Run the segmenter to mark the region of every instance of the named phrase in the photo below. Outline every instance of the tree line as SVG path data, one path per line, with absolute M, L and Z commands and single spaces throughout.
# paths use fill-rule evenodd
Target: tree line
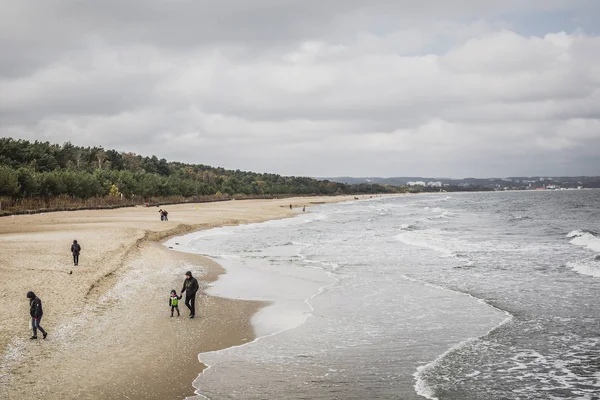
M 374 184 L 362 184 L 352 185 L 303 177 L 285 176 L 224 169 L 205 165 L 170 162 L 163 158 L 151 157 L 105 149 L 101 147 L 88 147 L 76 146 L 68 142 L 62 145 L 39 141 L 17 140 L 10 138 L 0 138 L 0 196 L 16 199 L 41 198 L 45 199 L 66 196 L 82 200 L 106 196 L 129 199 L 134 198 L 145 199 L 149 198 L 215 196 L 223 195 L 230 196 L 240 195 L 251 196 L 316 195 L 391 193 L 401 190 L 396 187 Z

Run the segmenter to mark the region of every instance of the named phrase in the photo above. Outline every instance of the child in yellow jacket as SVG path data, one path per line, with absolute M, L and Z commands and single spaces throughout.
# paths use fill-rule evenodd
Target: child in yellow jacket
M 171 316 L 172 318 L 175 310 L 177 311 L 177 315 L 180 316 L 180 310 L 179 312 L 178 302 L 181 298 L 181 296 L 177 296 L 177 293 L 175 289 L 172 289 L 171 292 L 169 300 L 169 305 L 171 308 Z

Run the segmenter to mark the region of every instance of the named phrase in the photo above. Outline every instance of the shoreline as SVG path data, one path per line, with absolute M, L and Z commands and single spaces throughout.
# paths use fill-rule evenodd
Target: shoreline
M 0 251 L 8 256 L 0 261 L 0 287 L 5 298 L 20 300 L 5 303 L 0 310 L 0 361 L 0 393 L 5 399 L 50 395 L 66 398 L 135 398 L 143 394 L 143 398 L 184 398 L 195 394 L 192 383 L 205 367 L 198 360 L 199 353 L 240 345 L 256 339 L 250 319 L 265 303 L 208 296 L 202 290 L 197 297 L 198 318 L 194 320 L 182 319 L 188 310 L 181 304 L 182 317 L 169 319 L 166 302 L 171 286 L 179 291 L 185 269 L 193 269 L 204 287 L 226 271 L 219 265 L 206 257 L 171 250 L 161 244 L 165 240 L 192 232 L 221 226 L 260 222 L 295 216 L 301 206 L 354 200 L 354 196 L 335 197 L 291 198 L 272 200 L 251 200 L 177 205 L 169 208 L 170 222 L 157 222 L 156 207 L 140 207 L 109 210 L 63 212 L 8 217 L 0 228 Z M 20 301 L 26 291 L 32 289 L 43 299 L 45 312 L 43 325 L 49 332 L 48 341 L 27 341 L 27 301 Z M 83 248 L 79 267 L 72 267 L 68 250 L 71 238 L 77 238 Z M 295 210 L 289 210 L 289 203 L 295 204 Z
M 248 349 L 239 353 L 234 353 L 226 350 L 222 358 L 219 354 L 215 355 L 209 355 L 199 354 L 199 360 L 209 366 L 218 366 L 217 370 L 213 371 L 215 375 L 208 373 L 204 375 L 200 373 L 198 381 L 195 384 L 199 392 L 211 398 L 220 398 L 230 393 L 241 393 L 240 389 L 244 387 L 253 386 L 257 388 L 268 386 L 268 378 L 265 380 L 254 380 L 257 378 L 262 379 L 262 377 L 256 375 L 256 371 L 260 362 L 250 361 L 260 359 L 266 369 L 268 363 L 260 355 L 268 353 L 266 345 L 262 347 L 262 352 L 258 351 L 252 345 L 252 349 Z M 220 235 L 215 232 L 215 235 L 207 234 L 189 235 L 185 238 L 175 238 L 167 244 L 176 249 L 180 249 L 179 244 L 183 250 L 191 247 L 202 248 L 202 254 L 215 254 L 217 260 L 221 260 L 219 254 L 230 255 L 223 262 L 223 266 L 230 272 L 232 276 L 245 275 L 239 269 L 253 269 L 250 264 L 245 264 L 241 267 L 238 260 L 230 264 L 226 260 L 233 254 L 244 259 L 243 255 L 252 239 L 252 237 L 262 237 L 262 232 L 268 231 L 269 227 L 258 227 L 255 229 L 241 230 L 241 242 L 240 246 L 234 246 L 235 249 L 233 253 L 229 251 L 228 242 L 236 242 L 235 236 L 230 236 L 231 231 L 228 229 Z M 403 389 L 402 394 L 409 398 L 416 398 L 422 396 L 428 398 L 425 392 L 424 382 L 419 378 L 419 374 L 429 369 L 441 358 L 460 347 L 465 343 L 469 343 L 486 335 L 508 322 L 510 319 L 504 319 L 499 325 L 493 326 L 485 333 L 472 337 L 469 335 L 459 338 L 456 345 L 453 339 L 448 343 L 449 349 L 442 347 L 418 362 L 410 372 L 405 374 L 405 376 L 412 379 L 406 382 L 405 387 L 399 386 Z M 490 305 L 470 294 L 444 288 L 436 285 L 403 276 L 404 280 L 408 281 L 418 287 L 423 286 L 433 288 L 435 292 L 442 291 L 448 293 L 441 296 L 456 297 L 459 299 L 465 297 L 469 299 L 464 301 L 472 303 L 470 300 L 474 300 L 479 304 L 484 305 L 484 309 L 490 308 L 496 311 L 500 311 L 507 315 L 507 312 Z M 282 243 L 291 243 L 295 240 L 286 236 L 281 242 L 261 239 L 259 247 L 262 249 L 264 244 L 270 244 L 274 246 L 281 246 Z M 307 353 L 304 348 L 297 347 L 295 353 L 289 353 L 282 356 L 282 359 L 295 359 L 295 357 L 304 357 Z M 311 300 L 322 293 L 323 289 L 328 286 L 336 285 L 338 281 L 321 287 L 311 296 L 303 301 L 312 309 Z M 295 328 L 285 329 L 264 335 L 259 333 L 258 338 L 252 342 L 257 342 L 266 337 L 271 337 L 280 334 L 289 330 L 294 330 Z M 246 377 L 243 387 L 238 383 L 228 382 L 229 376 L 235 376 Z M 243 298 L 262 299 L 251 292 L 248 297 L 241 296 Z M 285 342 L 292 347 L 295 341 L 290 341 L 290 335 Z M 221 247 L 218 243 L 221 243 L 228 250 L 222 253 L 220 251 Z M 216 244 L 209 238 L 221 238 Z M 412 353 L 411 357 L 413 360 L 421 355 Z M 251 258 L 264 258 L 268 257 L 261 254 L 259 257 L 253 256 Z M 266 398 L 260 388 L 257 392 L 263 395 L 261 398 Z M 199 244 L 203 241 L 208 241 L 203 245 Z M 193 398 L 205 398 L 201 395 Z M 279 341 L 279 346 L 282 346 L 283 341 Z M 264 376 L 271 376 L 268 371 Z M 260 333 L 260 325 L 257 325 L 258 331 Z M 300 341 L 300 337 L 296 336 L 294 337 Z M 251 284 L 250 279 L 245 282 Z M 290 254 L 285 253 L 288 259 Z M 228 294 L 227 290 L 221 293 Z M 327 387 L 322 387 L 325 392 Z M 306 355 L 306 357 L 312 357 L 312 355 Z M 315 375 L 321 377 L 321 373 Z M 219 391 L 220 387 L 225 390 Z M 268 296 L 264 298 L 271 300 Z M 233 347 L 244 347 L 245 345 Z M 270 372 L 277 372 L 271 369 Z M 277 255 L 282 256 L 277 251 Z M 267 286 L 263 282 L 263 287 Z M 235 286 L 235 282 L 234 284 L 228 287 Z M 233 230 L 235 235 L 235 227 Z M 436 298 L 440 296 L 436 294 Z M 261 348 L 260 344 L 257 348 Z M 275 353 L 279 355 L 279 351 Z M 272 395 L 272 391 L 268 394 Z M 256 378 L 250 379 L 248 377 Z M 279 380 L 275 378 L 274 381 Z

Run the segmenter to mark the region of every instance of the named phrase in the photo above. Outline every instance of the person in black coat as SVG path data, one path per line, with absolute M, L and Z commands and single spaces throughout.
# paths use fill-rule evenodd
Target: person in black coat
M 186 295 L 185 304 L 190 311 L 190 318 L 195 318 L 195 297 L 198 290 L 199 286 L 197 279 L 193 277 L 191 271 L 187 271 L 185 275 L 186 275 L 183 286 L 181 292 L 181 296 L 185 290 Z
M 30 302 L 30 314 L 31 318 L 33 335 L 32 335 L 31 339 L 37 339 L 37 330 L 39 329 L 43 335 L 43 339 L 46 339 L 47 333 L 40 325 L 41 320 L 43 315 L 43 311 L 41 299 L 36 296 L 34 292 L 30 291 L 26 295 Z
M 73 255 L 74 265 L 77 266 L 78 264 L 78 260 L 81 249 L 81 247 L 78 243 L 77 240 L 74 240 L 72 245 L 71 247 L 71 251 Z

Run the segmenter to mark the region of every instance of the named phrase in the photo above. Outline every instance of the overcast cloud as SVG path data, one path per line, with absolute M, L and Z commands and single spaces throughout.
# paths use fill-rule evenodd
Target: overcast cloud
M 0 135 L 53 142 L 96 145 L 181 161 L 290 175 L 325 176 L 433 176 L 600 175 L 600 2 L 593 0 L 452 0 L 333 0 L 311 1 L 271 0 L 146 0 L 132 1 L 0 0 Z

